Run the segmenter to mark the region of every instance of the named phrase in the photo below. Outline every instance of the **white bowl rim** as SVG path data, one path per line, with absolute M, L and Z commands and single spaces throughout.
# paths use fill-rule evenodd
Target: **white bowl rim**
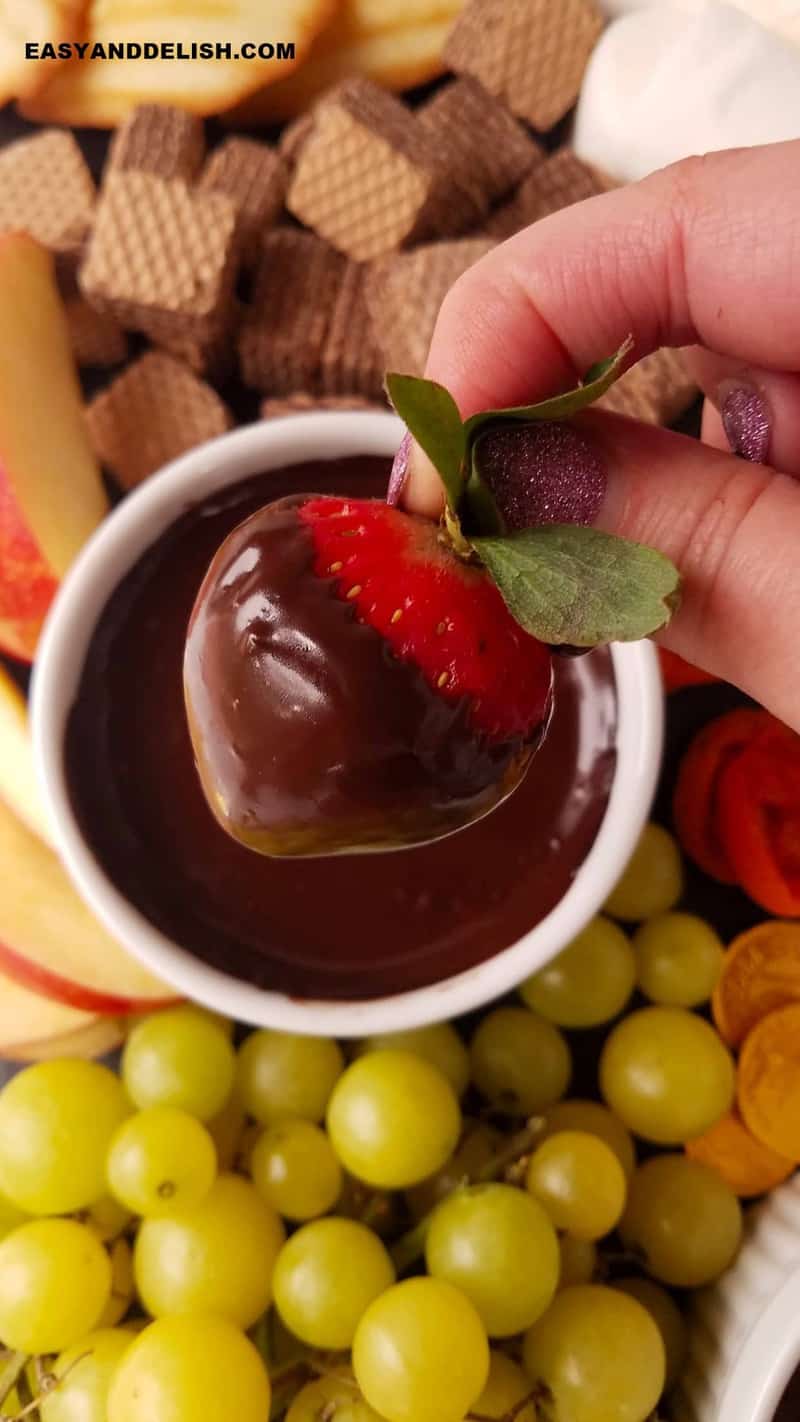
M 166 937 L 124 897 L 101 868 L 80 829 L 69 795 L 63 757 L 64 727 L 92 632 L 109 594 L 140 555 L 173 520 L 211 492 L 254 474 L 311 460 L 366 455 L 392 456 L 405 429 L 395 415 L 383 411 L 315 411 L 288 415 L 239 428 L 183 454 L 128 496 L 102 523 L 72 565 L 51 608 L 40 643 L 33 679 L 31 707 L 35 762 L 54 828 L 56 846 L 79 893 L 114 937 L 153 972 L 185 995 L 237 1020 L 287 1031 L 348 1037 L 409 1029 L 462 1014 L 507 993 L 564 947 L 602 905 L 631 855 L 650 809 L 658 777 L 663 741 L 663 695 L 655 648 L 648 642 L 612 646 L 618 713 L 617 763 L 607 810 L 593 844 L 568 891 L 552 911 L 516 943 L 483 962 L 438 983 L 389 996 L 360 1000 L 302 999 L 258 988 L 208 965 Z
M 718 1412 L 719 1422 L 771 1422 L 784 1392 L 800 1363 L 800 1269 L 796 1269 L 789 1276 L 761 1314 L 743 1344 L 735 1364 L 728 1377 L 720 1398 Z

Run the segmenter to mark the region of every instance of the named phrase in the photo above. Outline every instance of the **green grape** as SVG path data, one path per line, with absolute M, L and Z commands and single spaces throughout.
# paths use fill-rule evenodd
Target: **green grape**
M 637 981 L 643 994 L 656 1004 L 687 1008 L 696 1006 L 709 1001 L 720 974 L 725 951 L 721 940 L 711 925 L 698 916 L 681 912 L 671 912 L 659 915 L 640 925 L 634 937 L 633 944 L 637 961 Z
M 560 1268 L 558 1288 L 562 1289 L 573 1285 L 590 1283 L 594 1279 L 598 1264 L 598 1250 L 593 1241 L 579 1239 L 563 1233 L 559 1238 Z
M 111 1265 L 106 1251 L 91 1231 L 74 1221 L 59 1219 L 37 1219 L 18 1227 L 0 1243 L 0 1342 L 10 1349 L 32 1354 L 59 1352 L 95 1327 L 111 1293 Z
M 632 995 L 636 979 L 636 960 L 630 940 L 620 927 L 607 918 L 598 916 L 556 957 L 520 986 L 520 995 L 528 1007 L 562 1028 L 587 1028 L 608 1022 L 621 1012 Z
M 228 1040 L 233 1040 L 235 1029 L 235 1022 L 231 1019 L 210 1009 L 193 1002 L 191 1005 L 193 1012 L 197 1013 L 205 1017 L 222 1031 Z
M 56 1059 L 31 1065 L 9 1081 L 0 1093 L 0 1190 L 21 1209 L 33 1215 L 63 1214 L 86 1208 L 106 1194 L 105 1159 L 112 1133 L 131 1111 L 120 1080 L 105 1067 L 86 1060 Z
M 532 1381 L 546 1385 L 552 1395 L 552 1415 L 569 1422 L 646 1422 L 661 1396 L 665 1375 L 664 1347 L 658 1329 L 649 1313 L 633 1299 L 608 1287 L 596 1285 L 577 1285 L 559 1292 L 547 1313 L 527 1333 L 523 1341 L 523 1364 Z
M 682 1375 L 687 1354 L 688 1344 L 687 1327 L 680 1309 L 671 1295 L 663 1288 L 649 1279 L 637 1277 L 614 1280 L 613 1287 L 636 1299 L 649 1312 L 660 1332 L 665 1351 L 666 1363 L 665 1389 L 669 1389 Z
M 476 1120 L 465 1120 L 460 1140 L 453 1154 L 437 1172 L 406 1192 L 405 1199 L 414 1220 L 420 1220 L 457 1187 L 470 1180 L 474 1180 L 496 1155 L 503 1138 L 501 1133 L 486 1123 Z
M 111 1268 L 111 1292 L 107 1303 L 97 1322 L 97 1328 L 108 1329 L 113 1328 L 122 1321 L 132 1305 L 135 1289 L 132 1249 L 127 1239 L 119 1238 L 111 1243 L 109 1253 Z
M 480 1092 L 497 1110 L 513 1116 L 526 1116 L 538 1114 L 554 1104 L 566 1091 L 571 1073 L 571 1059 L 568 1045 L 560 1031 L 549 1022 L 525 1008 L 505 1007 L 490 1012 L 480 1023 L 471 1039 L 470 1050 L 472 1079 Z
M 286 1414 L 285 1422 L 319 1422 L 322 1418 L 335 1422 L 385 1422 L 363 1398 L 352 1374 L 349 1369 L 342 1368 L 305 1385 L 294 1398 Z
M 264 1422 L 269 1417 L 271 1390 L 267 1372 L 255 1347 L 245 1335 L 223 1318 L 209 1317 L 173 1317 L 156 1320 L 135 1338 L 112 1379 L 109 1396 L 107 1422 L 208 1422 Z
M 330 1216 L 304 1225 L 283 1246 L 276 1262 L 273 1281 L 275 1305 L 284 1323 L 294 1335 L 310 1346 L 323 1349 L 345 1349 L 351 1346 L 358 1323 L 370 1303 L 395 1282 L 395 1271 L 384 1245 L 375 1233 L 359 1222 Z
M 331 1039 L 297 1035 L 266 1029 L 251 1033 L 240 1048 L 237 1065 L 237 1085 L 246 1112 L 264 1126 L 291 1118 L 306 1119 L 316 1123 L 322 1121 L 333 1088 L 344 1068 L 344 1059 L 339 1045 Z
M 625 871 L 604 906 L 605 912 L 613 917 L 628 921 L 640 921 L 668 911 L 674 907 L 683 893 L 683 869 L 679 847 L 671 834 L 659 825 L 652 823 L 646 825 Z
M 627 1128 L 617 1116 L 601 1103 L 580 1098 L 571 1098 L 557 1103 L 546 1111 L 546 1123 L 545 1138 L 559 1131 L 581 1131 L 599 1137 L 613 1150 L 621 1164 L 626 1177 L 632 1174 L 636 1164 L 636 1154 L 633 1139 Z
M 604 1046 L 599 1065 L 600 1086 L 606 1102 L 630 1130 L 646 1140 L 665 1145 L 683 1143 L 702 1134 L 729 1110 L 734 1098 L 735 1074 L 733 1059 L 712 1026 L 694 1013 L 678 1008 L 650 1007 L 631 1013 L 612 1030 Z
M 225 1031 L 209 1013 L 191 1006 L 181 1006 L 154 1014 L 136 1025 L 123 1050 L 122 1071 L 124 1083 L 130 1097 L 140 1110 L 154 1106 L 171 1106 L 185 1111 L 203 1121 L 208 1121 L 223 1109 L 233 1086 L 235 1067 L 235 1053 Z
M 388 1422 L 462 1422 L 487 1383 L 489 1371 L 489 1350 L 485 1331 L 475 1308 L 461 1292 L 442 1279 L 415 1277 L 396 1285 L 378 1297 L 363 1315 L 355 1336 L 352 1358 L 355 1377 L 368 1403 Z
M 110 1195 L 105 1195 L 86 1209 L 77 1213 L 78 1222 L 86 1224 L 102 1243 L 109 1243 L 117 1239 L 133 1222 L 133 1213 Z
M 305 1120 L 295 1120 L 282 1123 L 266 1129 L 257 1140 L 250 1159 L 250 1172 L 256 1187 L 265 1200 L 281 1215 L 293 1221 L 307 1221 L 327 1213 L 339 1199 L 343 1184 L 343 1173 L 330 1141 L 321 1128 Z
M 56 1389 L 45 1396 L 38 1409 L 41 1422 L 106 1422 L 108 1394 L 112 1378 L 123 1355 L 131 1345 L 134 1337 L 128 1330 L 110 1328 L 93 1332 L 62 1353 L 50 1371 L 59 1381 Z
M 20 1209 L 10 1200 L 0 1193 L 0 1241 L 4 1238 L 9 1232 L 30 1219 L 30 1215 L 25 1211 Z
M 490 1338 L 510 1337 L 530 1326 L 547 1308 L 555 1292 L 559 1274 L 559 1253 L 555 1231 L 543 1209 L 526 1192 L 509 1185 L 496 1183 L 472 1186 L 456 1193 L 437 1207 L 428 1230 L 425 1250 L 428 1273 L 457 1287 L 474 1305 Z
M 681 1154 L 668 1154 L 652 1158 L 639 1167 L 630 1183 L 627 1207 L 620 1226 L 623 1242 L 644 1254 L 648 1273 L 669 1286 L 696 1288 L 712 1282 L 729 1266 L 738 1251 L 742 1230 L 741 1204 L 730 1188 L 714 1170 Z
M 216 1149 L 218 1167 L 219 1171 L 230 1171 L 236 1163 L 240 1144 L 247 1127 L 247 1118 L 236 1085 L 221 1111 L 205 1123 Z
M 271 1302 L 273 1266 L 285 1237 L 280 1219 L 250 1183 L 238 1176 L 224 1174 L 218 1177 L 206 1198 L 197 1205 L 174 1211 L 166 1216 L 143 1220 L 133 1252 L 137 1291 L 148 1312 L 155 1317 L 170 1314 L 217 1314 L 247 1329 L 259 1319 Z
M 549 1136 L 532 1154 L 526 1173 L 526 1188 L 541 1205 L 556 1227 L 579 1239 L 596 1240 L 611 1232 L 622 1216 L 626 1198 L 626 1176 L 617 1157 L 608 1145 L 597 1136 L 578 1131 L 562 1131 Z
M 439 1169 L 452 1153 L 459 1137 L 461 1121 L 459 1106 L 453 1089 L 441 1072 L 417 1055 L 397 1050 L 371 1052 L 353 1061 L 336 1084 L 328 1106 L 327 1124 L 331 1142 L 343 1166 L 354 1176 L 377 1188 L 400 1189 L 416 1184 Z
M 434 1066 L 446 1077 L 458 1097 L 462 1096 L 469 1083 L 470 1072 L 468 1051 L 452 1024 L 443 1022 L 411 1030 L 374 1035 L 364 1040 L 360 1050 L 372 1051 L 387 1049 L 394 1049 L 408 1051 L 420 1056 Z
M 175 1108 L 162 1106 L 141 1111 L 123 1123 L 112 1138 L 107 1161 L 107 1175 L 109 1187 L 116 1198 L 139 1216 L 154 1216 L 199 1203 L 209 1192 L 216 1176 L 216 1151 L 210 1134 L 195 1117 Z
M 503 1354 L 493 1350 L 490 1356 L 489 1378 L 484 1389 L 471 1409 L 471 1413 L 481 1417 L 496 1419 L 501 1422 L 513 1411 L 515 1422 L 537 1422 L 537 1413 L 533 1399 L 528 1405 L 517 1412 L 518 1405 L 532 1393 L 530 1381 L 519 1366 Z

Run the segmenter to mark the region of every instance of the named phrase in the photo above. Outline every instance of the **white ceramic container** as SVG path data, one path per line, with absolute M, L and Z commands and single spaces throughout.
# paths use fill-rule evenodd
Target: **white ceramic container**
M 33 729 L 38 766 L 62 858 L 81 895 L 111 932 L 133 954 L 181 992 L 238 1020 L 296 1031 L 346 1036 L 404 1029 L 457 1015 L 500 996 L 559 952 L 600 907 L 625 866 L 649 812 L 660 765 L 663 730 L 663 697 L 655 652 L 648 642 L 612 648 L 618 703 L 618 757 L 610 801 L 596 840 L 567 893 L 550 914 L 515 944 L 481 964 L 432 986 L 362 1002 L 303 1000 L 256 988 L 204 963 L 165 936 L 128 902 L 100 867 L 73 813 L 64 770 L 63 745 L 65 727 L 92 632 L 109 595 L 134 562 L 185 509 L 208 495 L 253 474 L 308 460 L 363 455 L 391 456 L 403 432 L 399 420 L 386 412 L 311 412 L 255 424 L 223 436 L 180 457 L 127 498 L 94 535 L 67 576 L 51 611 L 37 658 L 32 701 Z

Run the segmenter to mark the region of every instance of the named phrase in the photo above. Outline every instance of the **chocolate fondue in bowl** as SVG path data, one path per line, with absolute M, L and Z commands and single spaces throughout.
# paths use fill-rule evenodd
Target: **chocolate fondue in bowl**
M 383 494 L 400 424 L 389 415 L 358 412 L 293 416 L 226 436 L 180 459 L 118 509 L 87 549 L 63 587 L 45 639 L 34 696 L 38 753 L 64 857 L 82 893 L 126 945 L 184 991 L 246 1020 L 342 1033 L 390 1029 L 440 1018 L 499 995 L 560 950 L 597 909 L 624 866 L 649 808 L 660 752 L 662 698 L 649 644 L 598 649 L 582 659 L 556 659 L 553 717 L 547 737 L 521 784 L 500 807 L 458 833 L 433 843 L 379 854 L 296 860 L 264 858 L 226 835 L 204 800 L 192 751 L 182 692 L 182 664 L 188 618 L 209 563 L 223 539 L 255 509 L 302 489 L 364 497 Z M 278 742 L 273 755 L 288 792 L 303 769 L 292 762 L 290 726 L 285 757 Z

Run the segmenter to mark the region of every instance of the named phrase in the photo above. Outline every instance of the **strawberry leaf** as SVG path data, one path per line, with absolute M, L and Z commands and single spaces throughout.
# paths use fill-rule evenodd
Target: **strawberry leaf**
M 482 412 L 473 416 L 465 422 L 466 439 L 470 445 L 479 430 L 489 423 L 505 421 L 519 421 L 558 420 L 572 416 L 601 397 L 621 375 L 626 358 L 633 346 L 632 337 L 628 338 L 614 355 L 592 366 L 582 383 L 574 389 L 532 405 Z
M 464 465 L 466 446 L 464 425 L 454 400 L 446 389 L 435 382 L 414 376 L 391 373 L 386 376 L 386 388 L 392 404 L 414 438 L 431 460 L 443 483 L 448 501 L 453 512 L 457 512 L 464 488 Z
M 474 449 L 470 471 L 465 490 L 463 515 L 467 528 L 467 538 L 472 533 L 490 536 L 494 535 L 501 536 L 507 532 L 506 523 L 489 486 L 481 476 Z
M 679 600 L 680 577 L 674 565 L 663 555 L 642 545 L 581 525 L 549 525 L 525 530 L 506 538 L 478 537 L 470 540 L 516 620 L 530 633 L 546 643 L 590 646 L 614 640 L 629 641 L 649 635 L 667 623 Z

